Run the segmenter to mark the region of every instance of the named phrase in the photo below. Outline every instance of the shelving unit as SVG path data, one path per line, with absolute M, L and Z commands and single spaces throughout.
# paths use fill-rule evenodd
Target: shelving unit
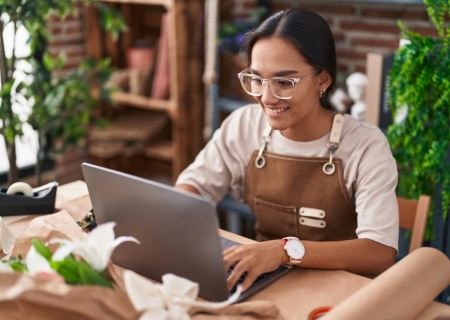
M 171 121 L 171 141 L 163 141 L 146 147 L 143 153 L 145 157 L 171 162 L 172 166 L 172 179 L 175 179 L 184 168 L 191 163 L 204 145 L 202 133 L 204 122 L 204 90 L 202 82 L 203 62 L 203 28 L 202 19 L 204 8 L 204 0 L 102 0 L 112 6 L 121 11 L 129 30 L 121 35 L 117 42 L 113 42 L 109 35 L 105 35 L 99 24 L 99 15 L 93 7 L 85 7 L 85 35 L 87 56 L 99 59 L 109 56 L 114 67 L 125 68 L 126 49 L 133 47 L 133 42 L 142 37 L 159 37 L 159 30 L 154 28 L 160 24 L 161 13 L 169 12 L 169 51 L 170 87 L 170 98 L 166 100 L 153 99 L 142 95 L 138 95 L 125 92 L 118 92 L 112 95 L 113 101 L 120 105 L 164 112 L 168 115 Z

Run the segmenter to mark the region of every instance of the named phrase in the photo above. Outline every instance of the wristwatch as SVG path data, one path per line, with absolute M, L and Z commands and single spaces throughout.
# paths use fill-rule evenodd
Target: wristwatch
M 305 253 L 305 249 L 304 246 L 298 238 L 294 237 L 284 237 L 286 238 L 282 238 L 282 239 L 284 246 L 284 251 L 289 258 L 289 259 L 290 260 L 282 265 L 289 268 L 300 263 Z

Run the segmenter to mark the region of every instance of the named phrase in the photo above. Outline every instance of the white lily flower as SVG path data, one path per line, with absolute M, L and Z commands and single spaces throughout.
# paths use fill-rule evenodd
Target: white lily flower
M 26 256 L 25 260 L 28 270 L 29 273 L 34 276 L 41 273 L 52 274 L 56 274 L 56 273 L 51 267 L 48 261 L 42 256 L 37 252 L 33 246 L 31 246 Z
M 79 255 L 83 260 L 96 270 L 100 272 L 105 269 L 115 248 L 120 244 L 127 241 L 132 241 L 141 244 L 135 237 L 123 236 L 115 239 L 114 228 L 116 224 L 115 222 L 109 222 L 98 226 L 88 235 L 83 235 L 81 239 L 74 241 L 56 238 L 51 240 L 50 243 L 61 243 L 62 245 L 55 252 L 52 258 L 53 261 L 60 261 L 72 253 Z
M 239 286 L 235 293 L 226 301 L 218 303 L 196 301 L 200 285 L 187 279 L 171 274 L 165 274 L 162 278 L 163 284 L 156 284 L 141 276 L 127 269 L 123 274 L 124 282 L 126 291 L 136 311 L 143 312 L 139 320 L 187 320 L 191 319 L 188 312 L 191 307 L 198 307 L 204 310 L 212 310 L 222 308 L 237 301 L 242 291 L 242 287 Z
M 9 264 L 6 262 L 8 261 L 0 260 L 0 272 L 13 272 L 13 270 Z

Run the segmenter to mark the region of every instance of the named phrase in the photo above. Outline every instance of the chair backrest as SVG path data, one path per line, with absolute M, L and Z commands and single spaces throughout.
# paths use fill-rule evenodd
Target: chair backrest
M 427 195 L 421 195 L 418 200 L 414 200 L 398 197 L 397 197 L 399 208 L 400 224 L 400 228 L 411 230 L 412 232 L 409 250 L 408 254 L 417 249 L 422 247 L 425 233 L 427 218 L 431 202 L 431 197 Z

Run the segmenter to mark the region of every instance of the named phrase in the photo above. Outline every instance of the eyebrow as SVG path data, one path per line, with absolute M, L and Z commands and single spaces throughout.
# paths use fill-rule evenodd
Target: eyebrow
M 292 74 L 299 73 L 298 71 L 294 70 L 282 70 L 284 71 L 277 72 L 272 76 L 276 77 L 280 77 L 287 76 Z M 249 69 L 250 73 L 260 76 L 260 73 L 254 69 L 250 67 Z

